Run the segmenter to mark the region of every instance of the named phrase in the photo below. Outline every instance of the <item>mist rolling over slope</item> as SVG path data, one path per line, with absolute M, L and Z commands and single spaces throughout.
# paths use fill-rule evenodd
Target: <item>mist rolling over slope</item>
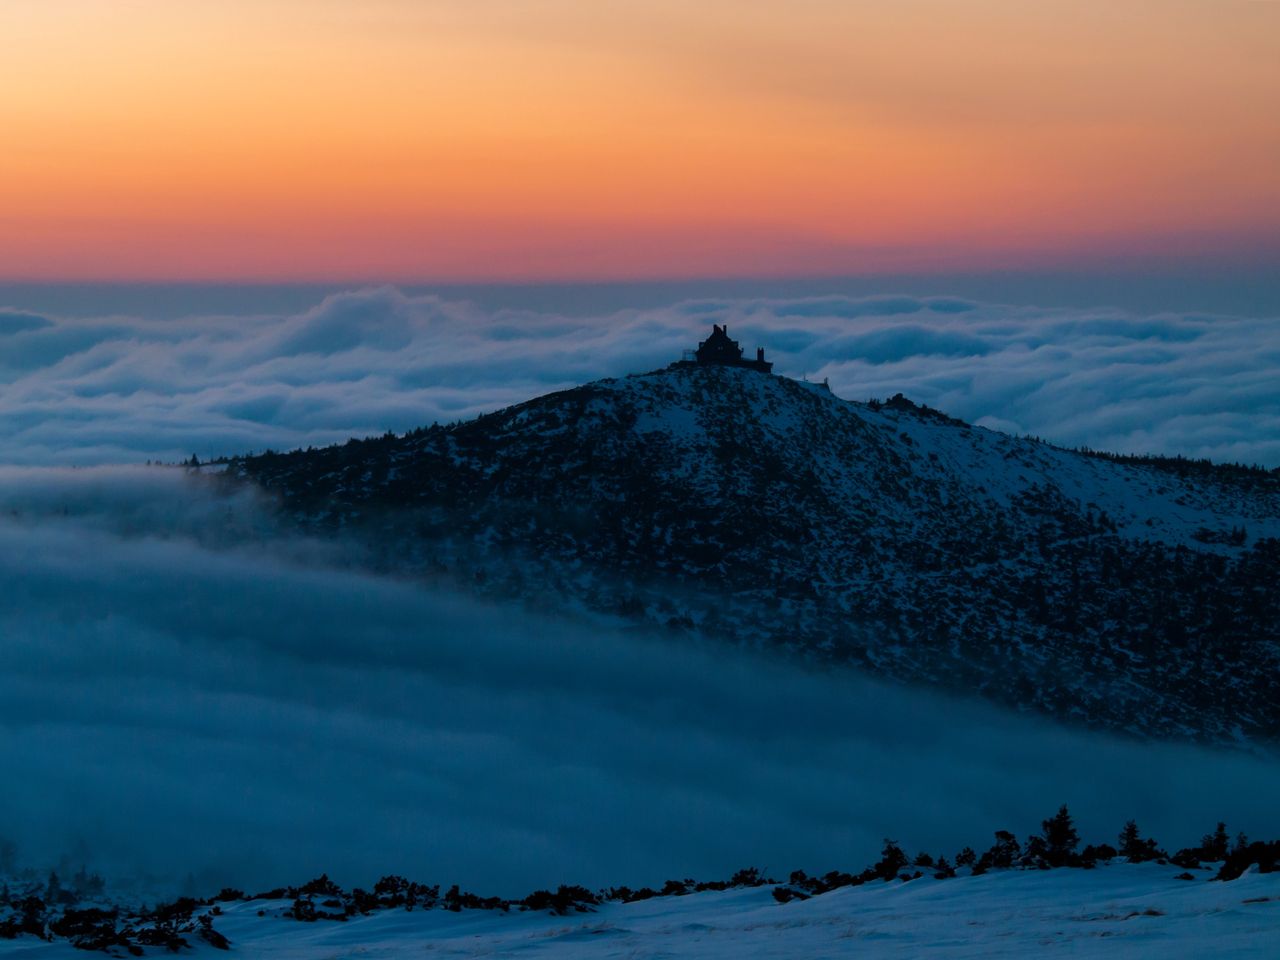
M 1274 742 L 1280 735 L 1280 596 L 1280 473 L 1182 460 L 1128 460 L 1065 450 L 970 425 L 904 397 L 858 404 L 838 398 L 827 387 L 773 375 L 761 359 L 746 367 L 685 362 L 550 394 L 467 422 L 318 449 L 234 459 L 227 478 L 259 486 L 301 530 L 356 537 L 385 568 L 447 577 L 463 589 L 539 607 L 579 605 L 659 628 L 688 631 L 825 663 L 850 665 L 899 682 L 922 683 L 1071 722 L 1144 735 L 1223 743 Z
M 1269 830 L 1280 782 L 1274 758 L 1123 741 L 1005 715 L 984 705 L 886 687 L 846 673 L 831 676 L 697 642 L 648 637 L 587 620 L 545 619 L 449 596 L 415 583 L 353 571 L 341 551 L 274 533 L 272 521 L 250 497 L 229 497 L 206 478 L 170 468 L 7 471 L 0 474 L 0 630 L 5 639 L 6 669 L 0 681 L 0 761 L 12 787 L 0 793 L 0 824 L 18 840 L 23 861 L 45 865 L 76 849 L 102 871 L 264 887 L 327 871 L 351 884 L 394 870 L 502 891 L 560 882 L 655 882 L 674 875 L 724 875 L 745 864 L 816 870 L 869 859 L 887 834 L 914 848 L 948 849 L 1001 825 L 1028 831 L 1056 804 L 1069 801 L 1086 831 L 1108 837 L 1130 815 L 1173 845 L 1222 818 L 1254 834 Z

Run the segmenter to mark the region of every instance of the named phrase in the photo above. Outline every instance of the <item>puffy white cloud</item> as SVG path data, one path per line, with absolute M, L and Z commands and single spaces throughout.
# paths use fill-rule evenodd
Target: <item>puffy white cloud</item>
M 71 848 L 109 874 L 138 871 L 253 887 L 300 881 L 324 871 L 363 885 L 390 871 L 513 895 L 556 882 L 655 884 L 670 876 L 720 877 L 751 863 L 776 872 L 861 868 L 873 859 L 884 836 L 936 853 L 987 842 L 996 827 L 1026 834 L 1066 801 L 1089 839 L 1110 841 L 1128 816 L 1168 845 L 1191 844 L 1220 818 L 1253 834 L 1273 830 L 1280 775 L 1275 759 L 1126 741 L 1067 730 L 966 702 L 881 686 L 844 672 L 825 674 L 679 639 L 647 638 L 588 623 L 539 619 L 347 568 L 340 553 L 275 536 L 249 496 L 221 496 L 205 479 L 162 468 L 0 471 L 0 772 L 0 830 L 18 841 L 24 861 L 46 864 Z
M 0 310 L 0 435 L 8 463 L 92 463 L 133 462 L 324 443 L 466 417 L 585 381 L 663 366 L 704 336 L 712 323 L 727 323 L 747 347 L 766 346 L 783 375 L 828 378 L 839 395 L 860 400 L 899 392 L 980 424 L 1113 451 L 1172 453 L 1280 465 L 1280 320 L 1198 315 L 1139 316 L 1122 311 L 1002 306 L 938 297 L 818 297 L 801 300 L 705 300 L 589 318 L 499 310 L 379 288 L 336 294 L 303 314 L 284 316 L 215 316 L 186 319 L 73 319 Z
M 331 296 L 306 313 L 284 316 L 223 316 L 166 321 L 118 317 L 72 319 L 0 310 L 0 437 L 7 461 L 28 464 L 129 462 L 319 444 L 469 416 L 584 381 L 660 367 L 705 336 L 711 322 L 725 322 L 747 348 L 765 345 L 780 374 L 829 378 L 836 393 L 856 400 L 901 392 L 968 420 L 1061 442 L 1127 452 L 1178 453 L 1280 466 L 1280 319 L 1181 315 L 1142 316 L 1121 311 L 1002 306 L 941 297 L 827 297 L 785 300 L 689 300 L 666 307 L 584 318 L 504 309 L 499 311 L 380 287 Z

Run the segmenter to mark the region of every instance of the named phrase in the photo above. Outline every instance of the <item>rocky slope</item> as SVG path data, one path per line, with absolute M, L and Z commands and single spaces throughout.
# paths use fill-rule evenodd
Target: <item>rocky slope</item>
M 862 667 L 898 681 L 937 684 L 1064 719 L 1136 733 L 1218 742 L 1275 740 L 1280 724 L 1280 474 L 1176 461 L 1125 462 L 976 428 L 898 397 L 879 405 L 844 401 L 820 386 L 742 368 L 677 366 L 552 394 L 468 422 L 327 448 L 238 459 L 227 474 L 265 486 L 299 524 L 313 531 L 343 531 L 366 539 L 383 565 L 457 578 L 486 593 L 557 606 L 576 606 Z

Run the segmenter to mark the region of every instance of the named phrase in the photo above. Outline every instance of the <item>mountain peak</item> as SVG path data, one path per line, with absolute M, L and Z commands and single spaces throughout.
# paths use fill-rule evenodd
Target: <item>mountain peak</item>
M 839 398 L 823 385 L 778 376 L 751 363 L 697 362 L 696 357 L 652 372 L 584 384 L 461 423 L 302 453 L 244 458 L 231 471 L 274 492 L 302 526 L 368 538 L 394 565 L 444 575 L 493 595 L 596 610 L 659 626 L 693 630 L 816 660 L 848 663 L 898 681 L 935 684 L 1083 723 L 1149 734 L 1208 740 L 1274 738 L 1280 731 L 1279 633 L 1280 483 L 1268 473 L 1242 477 L 1118 462 L 976 427 L 899 396 L 866 404 Z

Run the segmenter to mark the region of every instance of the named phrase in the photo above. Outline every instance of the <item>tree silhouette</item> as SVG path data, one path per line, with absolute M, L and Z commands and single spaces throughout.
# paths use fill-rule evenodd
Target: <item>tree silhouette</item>
M 895 841 L 889 839 L 885 839 L 880 861 L 873 868 L 876 875 L 887 881 L 895 878 L 909 863 L 909 859 L 905 853 Z
M 1205 835 L 1201 840 L 1200 855 L 1205 859 L 1211 861 L 1225 861 L 1230 853 L 1230 838 L 1224 822 L 1219 822 L 1214 833 Z
M 1076 849 L 1079 844 L 1079 837 L 1068 809 L 1065 803 L 1054 816 L 1042 822 L 1042 836 L 1045 846 L 1044 857 L 1050 866 L 1064 866 L 1074 858 Z
M 1119 854 L 1125 857 L 1132 863 L 1140 863 L 1160 858 L 1164 854 L 1158 848 L 1156 841 L 1151 838 L 1142 839 L 1138 826 L 1134 820 L 1128 820 L 1118 838 L 1119 846 Z

